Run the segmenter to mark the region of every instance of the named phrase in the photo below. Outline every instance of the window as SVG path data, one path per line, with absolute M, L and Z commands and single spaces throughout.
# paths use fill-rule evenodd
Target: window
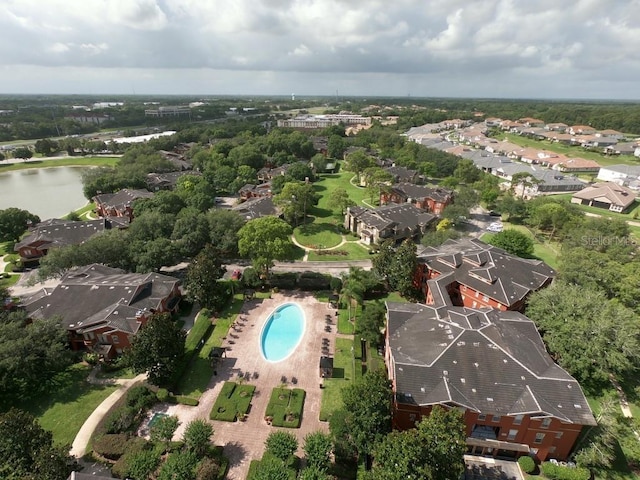
M 508 433 L 508 435 L 507 439 L 510 440 L 515 440 L 516 437 L 518 433 L 518 430 L 516 429 L 510 429 Z
M 500 422 L 501 416 L 499 415 L 493 415 L 492 418 L 492 422 L 496 423 Z
M 486 420 L 486 414 L 481 413 L 481 414 L 478 415 L 478 420 L 481 421 L 482 421 Z
M 541 424 L 541 428 L 549 428 L 549 427 L 551 423 L 551 418 L 543 418 Z
M 556 432 L 555 437 L 557 439 L 558 439 L 562 438 L 563 434 L 563 432 Z
M 550 454 L 554 454 L 556 452 L 556 448 L 555 446 L 551 446 L 548 451 Z
M 541 444 L 543 441 L 545 437 L 545 434 L 543 433 L 537 432 L 534 440 L 534 444 Z
M 489 297 L 486 296 L 482 296 L 484 297 L 482 298 L 484 302 L 489 302 Z
M 115 345 L 119 344 L 119 337 L 116 335 L 112 335 L 112 343 Z
M 524 415 L 520 414 L 518 415 L 516 415 L 513 422 L 514 425 L 520 425 L 522 422 Z
M 108 343 L 107 340 L 106 335 L 101 334 L 97 336 L 99 337 L 98 338 L 99 342 L 104 343 Z

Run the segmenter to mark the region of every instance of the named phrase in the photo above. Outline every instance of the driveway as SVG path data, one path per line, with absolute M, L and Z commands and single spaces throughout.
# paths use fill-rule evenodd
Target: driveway
M 464 457 L 466 466 L 465 475 L 465 480 L 525 480 L 516 461 L 502 460 L 486 457 L 466 455 Z

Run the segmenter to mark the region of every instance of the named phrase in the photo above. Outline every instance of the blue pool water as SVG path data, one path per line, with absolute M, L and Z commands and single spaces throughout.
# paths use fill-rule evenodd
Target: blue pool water
M 284 360 L 295 350 L 303 336 L 305 325 L 304 311 L 295 303 L 288 303 L 279 306 L 273 311 L 264 324 L 260 337 L 261 353 L 266 360 L 272 362 L 278 362 Z

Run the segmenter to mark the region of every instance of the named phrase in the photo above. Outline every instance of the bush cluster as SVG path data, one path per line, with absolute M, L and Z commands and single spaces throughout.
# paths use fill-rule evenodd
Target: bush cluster
M 94 452 L 103 457 L 110 460 L 118 460 L 125 452 L 126 445 L 129 438 L 127 434 L 105 434 L 93 443 L 93 448 Z
M 534 472 L 536 467 L 535 461 L 529 456 L 523 456 L 519 458 L 518 457 L 518 462 L 523 472 L 527 474 L 530 474 Z

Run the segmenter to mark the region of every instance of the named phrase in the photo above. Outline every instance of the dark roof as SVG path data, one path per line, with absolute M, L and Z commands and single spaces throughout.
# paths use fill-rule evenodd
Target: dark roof
M 450 200 L 453 194 L 453 191 L 442 188 L 436 188 L 404 182 L 400 182 L 392 186 L 392 191 L 407 198 L 419 199 L 422 198 L 428 198 L 438 202 L 445 202 Z
M 518 312 L 485 309 L 479 310 L 462 307 L 434 307 L 421 304 L 393 303 L 387 302 L 389 348 L 393 360 L 397 399 L 401 402 L 422 405 L 446 404 L 460 406 L 486 414 L 507 415 L 528 414 L 534 416 L 553 416 L 565 422 L 589 425 L 596 424 L 586 399 L 578 382 L 554 362 L 546 351 L 534 322 Z
M 421 225 L 427 225 L 437 217 L 420 209 L 411 204 L 406 203 L 404 204 L 392 204 L 374 209 L 359 209 L 362 207 L 350 207 L 351 214 L 359 219 L 366 228 L 375 228 L 379 231 L 388 228 L 394 228 L 399 231 L 407 229 L 412 230 Z
M 395 177 L 399 180 L 407 180 L 412 179 L 419 173 L 415 170 L 407 169 L 406 167 L 398 166 L 391 166 L 383 169 Z
M 35 244 L 43 245 L 47 249 L 53 247 L 59 247 L 71 245 L 78 245 L 84 242 L 94 235 L 103 231 L 111 228 L 111 220 L 103 219 L 87 221 L 48 221 L 40 223 L 30 230 L 32 232 L 15 245 L 15 249 Z
M 185 175 L 193 175 L 198 176 L 202 174 L 197 171 L 176 171 L 178 172 L 158 173 L 151 173 L 147 174 L 146 180 L 146 184 L 152 189 L 161 188 L 172 188 L 176 186 L 179 179 L 180 178 Z
M 320 358 L 319 367 L 321 368 L 325 368 L 329 369 L 333 368 L 333 364 L 334 362 L 332 357 L 322 356 Z
M 99 194 L 94 197 L 95 203 L 105 206 L 107 208 L 114 208 L 118 210 L 122 210 L 132 204 L 135 200 L 153 197 L 153 193 L 146 190 L 123 189 L 115 193 L 105 194 Z
M 252 198 L 240 204 L 233 207 L 232 209 L 240 214 L 249 220 L 266 216 L 278 215 L 278 210 L 274 204 L 271 197 L 258 197 L 256 198 Z
M 135 320 L 139 313 L 160 310 L 162 300 L 170 295 L 179 280 L 173 277 L 154 273 L 142 274 L 133 274 L 99 264 L 93 264 L 69 271 L 62 279 L 59 285 L 51 291 L 44 290 L 24 300 L 22 304 L 32 319 L 58 317 L 62 318 L 62 325 L 69 330 L 89 330 L 99 325 L 109 324 L 116 329 L 134 334 L 138 327 Z
M 542 261 L 525 259 L 512 255 L 499 248 L 493 246 L 476 239 L 467 238 L 458 240 L 449 240 L 439 247 L 427 247 L 418 253 L 418 262 L 425 264 L 430 269 L 442 274 L 453 272 L 454 278 L 459 284 L 467 286 L 505 305 L 512 305 L 523 299 L 530 293 L 539 289 L 555 276 L 556 272 Z

